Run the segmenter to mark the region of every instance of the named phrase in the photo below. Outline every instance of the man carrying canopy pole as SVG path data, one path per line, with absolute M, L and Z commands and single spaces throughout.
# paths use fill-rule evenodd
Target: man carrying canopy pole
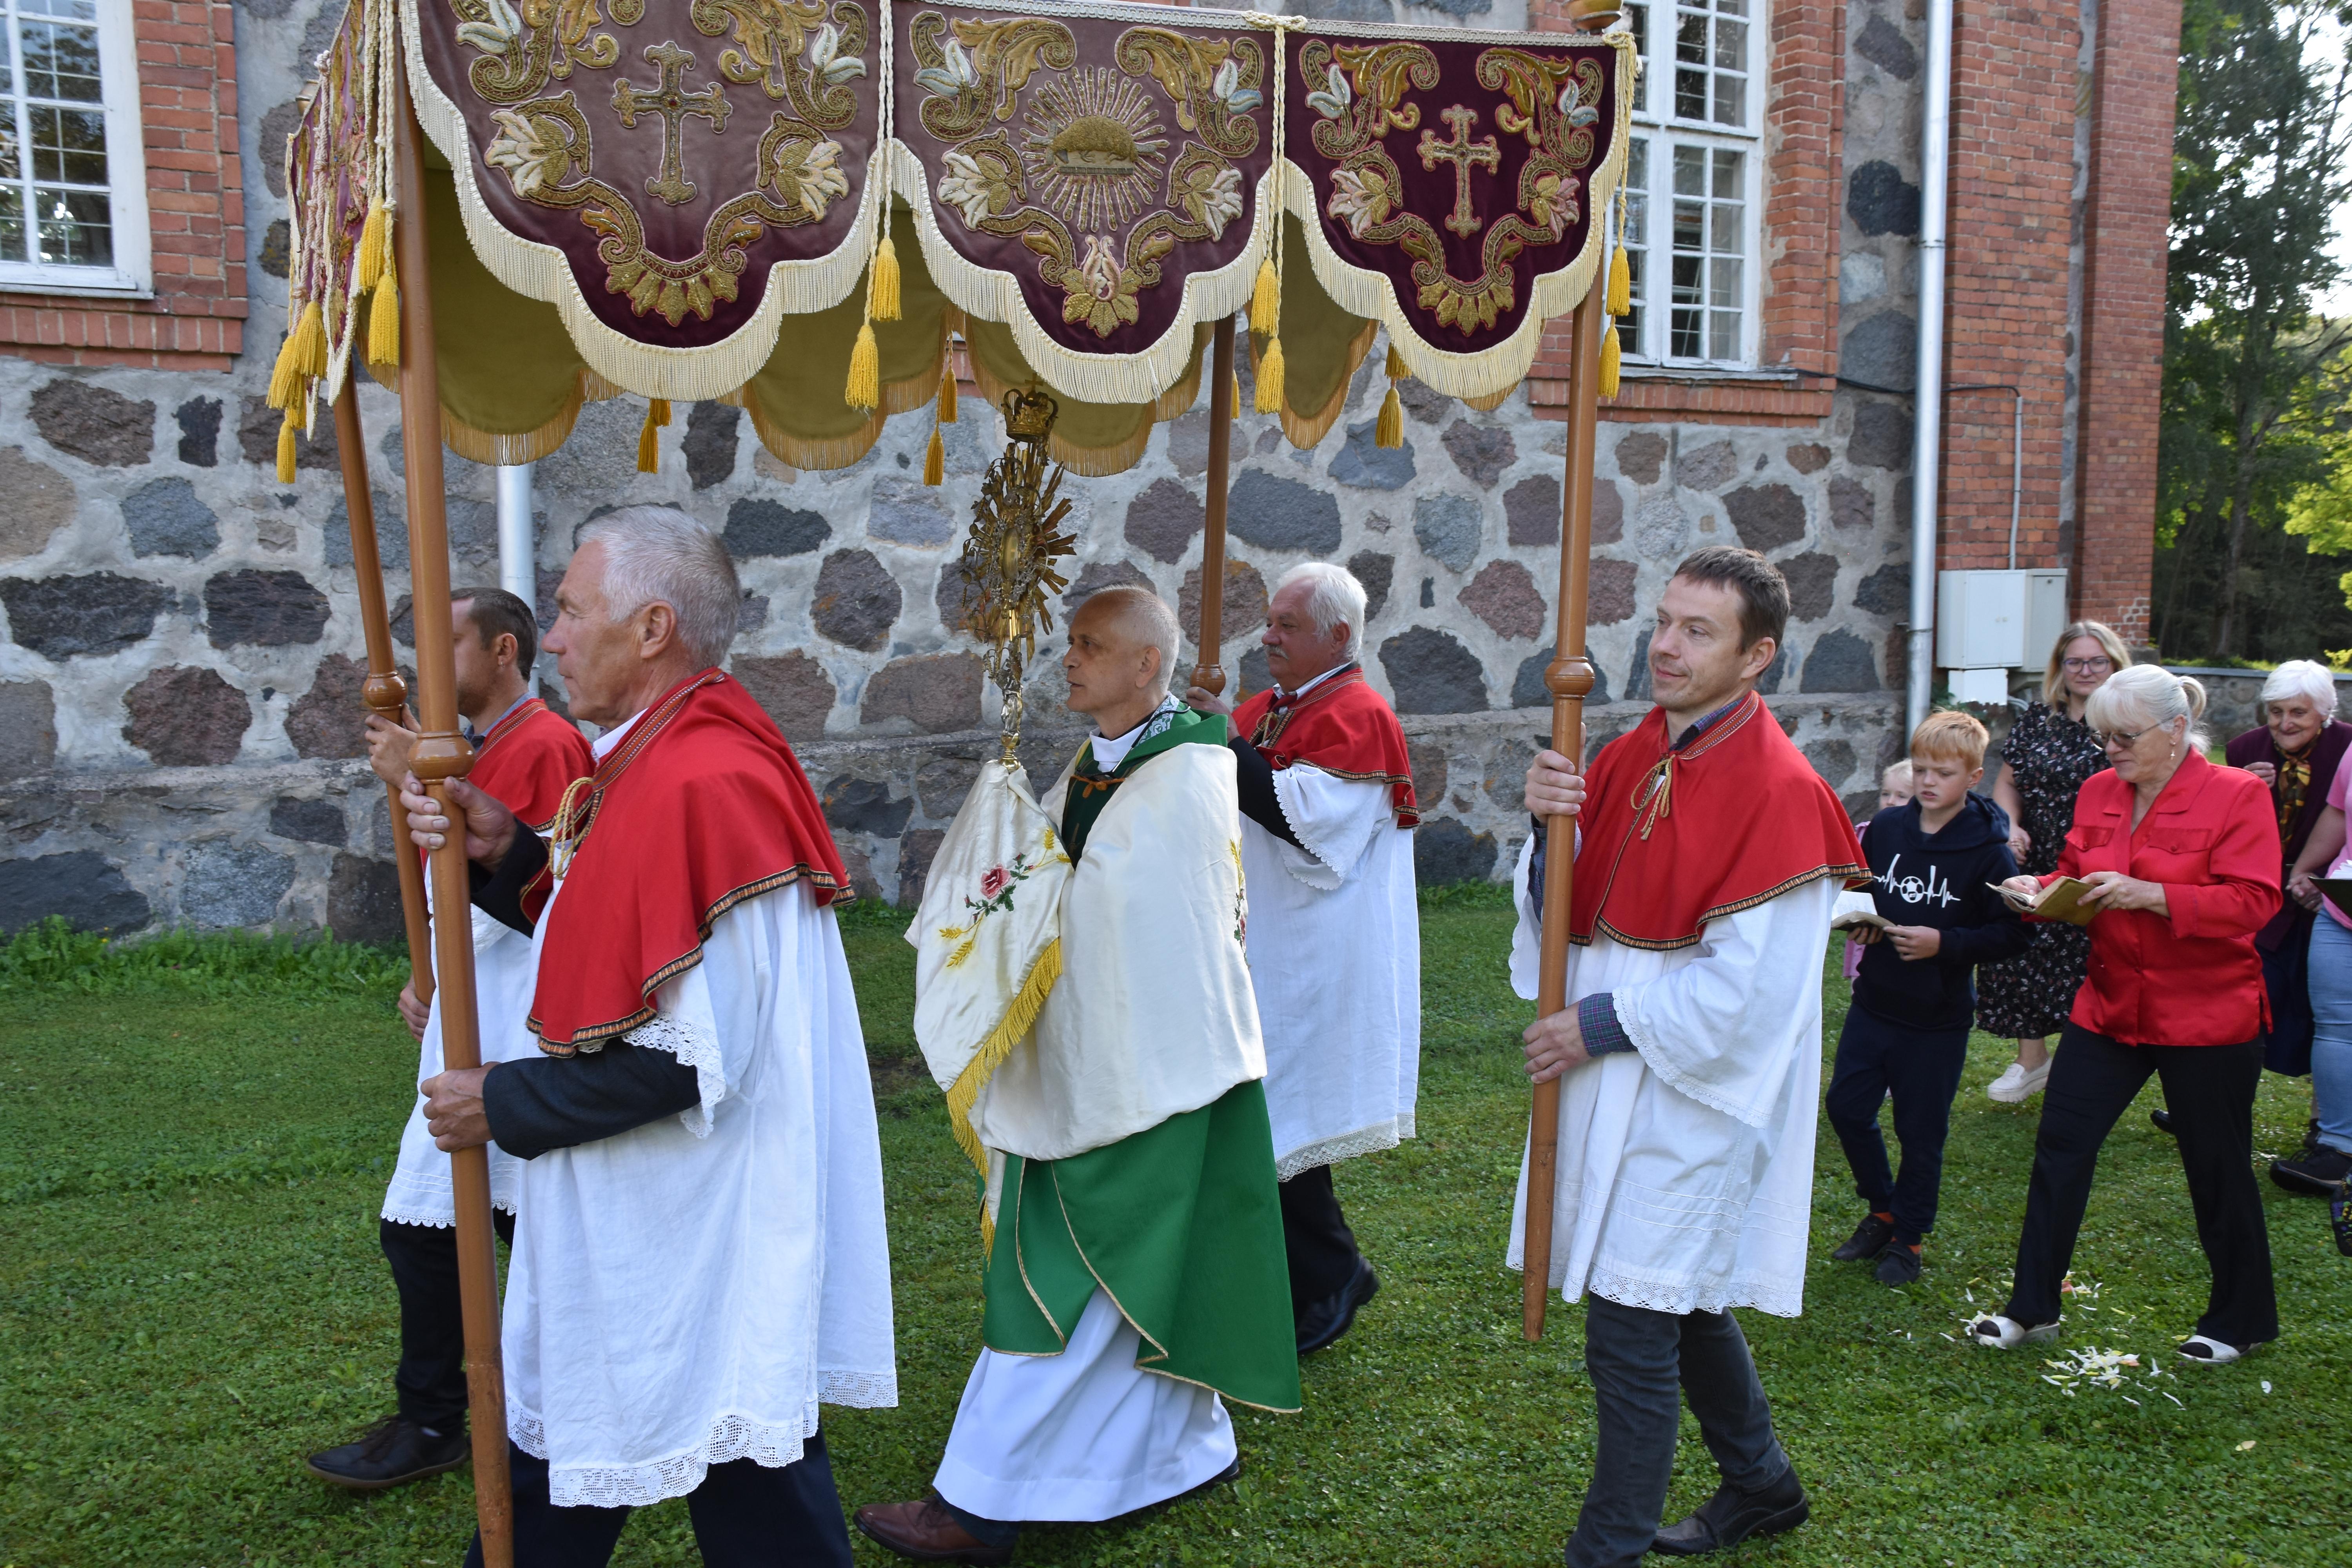
M 450 1162 L 433 1143 L 419 1094 L 405 1128 L 379 1222 L 381 1247 L 392 1271 L 402 1308 L 397 1412 L 351 1443 L 311 1456 L 308 1468 L 324 1480 L 356 1489 L 378 1490 L 459 1467 L 467 1458 L 461 1316 Z M 453 595 L 453 649 L 459 711 L 477 756 L 467 782 L 504 804 L 534 833 L 547 831 L 571 783 L 593 769 L 588 744 L 573 726 L 530 692 L 528 682 L 539 641 L 530 606 L 502 589 L 468 587 Z M 494 1061 L 530 1052 L 533 1042 L 525 1026 L 533 979 L 528 937 L 475 910 L 470 912 L 483 1056 Z M 423 1001 L 413 980 L 400 996 L 401 1012 L 421 1042 L 419 1084 L 443 1070 L 442 1017 L 429 984 Z M 380 714 L 366 721 L 373 768 L 393 786 L 405 776 L 415 734 Z M 517 1177 L 511 1155 L 490 1150 L 491 1194 L 501 1232 L 511 1241 Z
M 426 1082 L 428 1127 L 445 1150 L 495 1142 L 522 1163 L 504 1329 L 518 1563 L 523 1568 L 591 1568 L 608 1560 L 632 1509 L 686 1496 L 704 1562 L 725 1568 L 847 1567 L 851 1556 L 817 1415 L 820 1403 L 877 1407 L 897 1402 L 878 1138 L 858 1016 L 831 903 L 848 883 L 813 790 L 774 722 L 717 665 L 734 636 L 741 596 L 732 563 L 716 535 L 680 511 L 644 506 L 609 514 L 587 528 L 558 595 L 559 618 L 548 637 L 573 714 L 602 726 L 593 776 L 574 784 L 546 843 L 478 788 L 448 785 L 482 910 L 530 936 L 537 972 L 528 1025 L 538 1052 Z M 421 845 L 460 842 L 450 816 L 413 787 L 403 797 Z
M 1734 1305 L 1791 1316 L 1801 1310 L 1820 1060 L 1822 957 L 1837 889 L 1867 874 L 1843 805 L 1787 739 L 1755 689 L 1778 651 L 1790 605 L 1782 574 L 1755 552 L 1717 546 L 1687 557 L 1662 594 L 1647 657 L 1656 708 L 1594 759 L 1588 779 L 1570 757 L 1547 750 L 1529 769 L 1526 799 L 1539 829 L 1522 855 L 1511 978 L 1522 996 L 1537 995 L 1539 942 L 1559 938 L 1557 897 L 1547 902 L 1546 823 L 1571 817 L 1578 831 L 1566 937 L 1573 945 L 1562 1001 L 1527 1031 L 1528 1070 L 1538 1084 L 1559 1081 L 1559 1149 L 1547 1284 L 1586 1301 L 1586 1363 L 1599 1410 L 1596 1470 L 1566 1557 L 1570 1568 L 1629 1568 L 1649 1552 L 1696 1556 L 1803 1522 L 1806 1496 L 1779 1440 Z M 1723 1474 L 1719 1490 L 1688 1519 L 1659 1529 L 1675 1447 L 1680 1387 Z M 1509 1261 L 1517 1266 L 1531 1194 L 1523 1173 Z

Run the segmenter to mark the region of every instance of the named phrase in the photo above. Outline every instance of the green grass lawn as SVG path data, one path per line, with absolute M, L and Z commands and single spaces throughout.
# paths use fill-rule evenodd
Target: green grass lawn
M 298 1468 L 305 1451 L 344 1439 L 389 1408 L 396 1319 L 374 1224 L 416 1059 L 377 964 L 278 964 L 222 984 L 161 967 L 95 985 L 65 966 L 0 980 L 0 1568 L 278 1564 L 456 1565 L 470 1527 L 470 1485 L 461 1473 L 372 1499 L 330 1490 Z M 2084 1284 L 2062 1348 L 2136 1351 L 2143 1366 L 2120 1387 L 2053 1384 L 2040 1354 L 1993 1355 L 1955 1341 L 1969 1304 L 1998 1301 L 2021 1217 L 2035 1112 L 1984 1099 L 2006 1053 L 1979 1036 L 1957 1110 L 1940 1225 L 1921 1286 L 1890 1292 L 1861 1268 L 1816 1263 L 1802 1320 L 1743 1313 L 1784 1438 L 1815 1500 L 1811 1525 L 1734 1555 L 1751 1563 L 2340 1564 L 2352 1556 L 2352 1480 L 2336 1449 L 2352 1415 L 2352 1265 L 2329 1245 L 2323 1205 L 2264 1187 L 2285 1330 L 2282 1342 L 2226 1370 L 2189 1366 L 2169 1353 L 2201 1306 L 2206 1279 L 2173 1147 L 2136 1111 L 2108 1143 L 2074 1271 Z M 1236 1410 L 1246 1474 L 1239 1485 L 1127 1527 L 1041 1527 L 1022 1546 L 1024 1564 L 1495 1564 L 1558 1563 L 1592 1459 L 1579 1309 L 1556 1305 L 1540 1345 L 1520 1340 L 1518 1279 L 1500 1263 L 1527 1106 L 1515 1037 L 1530 1014 L 1501 979 L 1509 911 L 1487 903 L 1442 901 L 1424 911 L 1425 1048 L 1418 1142 L 1339 1168 L 1341 1194 L 1385 1289 L 1349 1338 L 1305 1366 L 1306 1413 L 1285 1418 Z M 928 1081 L 909 1060 L 912 961 L 887 911 L 868 912 L 847 931 L 881 1097 L 898 1311 L 900 1407 L 831 1415 L 826 1431 L 846 1504 L 917 1496 L 929 1479 L 977 1344 L 981 1301 L 970 1180 Z M 673 1501 L 633 1522 L 616 1563 L 695 1562 L 683 1505 Z M 1815 1256 L 1843 1240 L 1858 1210 L 1825 1123 L 1817 1169 Z M 2256 1112 L 2260 1149 L 2297 1142 L 2305 1087 L 2270 1079 Z M 1687 1418 L 1674 1514 L 1706 1497 L 1712 1469 Z M 1829 1048 L 1845 997 L 1832 981 Z M 892 1561 L 860 1541 L 861 1563 Z

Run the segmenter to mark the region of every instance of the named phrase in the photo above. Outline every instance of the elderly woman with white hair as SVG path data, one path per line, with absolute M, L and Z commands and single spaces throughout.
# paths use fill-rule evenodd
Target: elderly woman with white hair
M 2205 1364 L 2223 1363 L 2277 1336 L 2275 1296 L 2262 1201 L 2252 1173 L 2252 1116 L 2268 1014 L 2254 938 L 2280 905 L 2275 831 L 2266 790 L 2250 773 L 2207 763 L 2194 725 L 2205 704 L 2202 687 L 2153 665 L 2116 671 L 2089 700 L 2086 715 L 2111 764 L 2084 783 L 2053 876 L 2018 876 L 2002 886 L 2021 900 L 2063 876 L 2088 883 L 2090 959 L 2046 1087 L 2011 1296 L 2002 1310 L 1970 1325 L 1976 1342 L 2001 1350 L 2056 1337 L 2062 1294 L 2104 1139 L 2151 1075 L 2161 1078 L 2212 1283 L 2207 1309 L 2179 1353 Z
M 2272 670 L 2262 689 L 2262 725 L 2231 739 L 2226 751 L 2229 764 L 2247 770 L 2269 785 L 2275 812 L 2283 868 L 2292 868 L 2309 841 L 2352 739 L 2352 725 L 2335 720 L 2338 696 L 2330 671 L 2314 661 L 2294 659 Z M 2311 1070 L 2313 1021 L 2305 965 L 2315 916 L 2312 910 L 2290 899 L 2258 936 L 2274 1019 L 2265 1041 L 2265 1066 L 2273 1072 L 2301 1077 Z M 2286 1160 L 2273 1165 L 2273 1179 L 2291 1188 L 2326 1192 L 2329 1184 L 2300 1178 L 2301 1160 Z M 2315 1120 L 2302 1153 L 2305 1158 L 2317 1151 Z

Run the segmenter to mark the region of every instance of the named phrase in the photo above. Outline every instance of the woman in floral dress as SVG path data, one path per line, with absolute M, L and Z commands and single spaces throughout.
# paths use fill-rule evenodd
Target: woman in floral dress
M 2130 666 L 2130 656 L 2117 635 L 2104 624 L 2085 620 L 2070 625 L 2058 638 L 2046 669 L 2042 701 L 2029 704 L 2001 744 L 2002 764 L 1991 794 L 2011 820 L 2010 846 L 2023 872 L 2045 876 L 2054 870 L 2083 781 L 2108 765 L 2103 747 L 2083 721 L 2086 699 L 2116 670 Z M 2018 959 L 1982 966 L 1979 974 L 1979 1027 L 2017 1039 L 2017 1058 L 1987 1089 L 1990 1099 L 2020 1104 L 2042 1089 L 2050 1073 L 2049 1037 L 2063 1030 L 2085 974 L 2089 948 L 2088 929 L 2063 922 L 2031 922 L 2032 944 Z

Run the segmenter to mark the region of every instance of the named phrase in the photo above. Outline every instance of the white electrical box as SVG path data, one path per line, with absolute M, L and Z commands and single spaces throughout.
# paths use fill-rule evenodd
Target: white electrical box
M 2027 592 L 2025 656 L 2021 668 L 2034 671 L 2044 668 L 2058 637 L 2070 622 L 2067 574 L 2064 569 L 2035 569 L 2023 574 L 2028 578 Z
M 2028 578 L 2032 574 L 2024 570 L 1958 570 L 1938 573 L 1935 664 L 1944 669 L 2015 668 L 2028 664 Z

